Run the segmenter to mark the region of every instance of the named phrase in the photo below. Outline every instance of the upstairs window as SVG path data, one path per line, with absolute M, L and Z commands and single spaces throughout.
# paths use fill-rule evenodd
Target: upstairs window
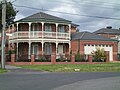
M 35 23 L 37 24 L 32 24 L 31 29 L 31 31 L 39 31 L 39 24 Z
M 58 27 L 58 32 L 65 32 L 64 28 L 65 27 L 61 25 L 59 26 Z
M 52 28 L 50 24 L 45 24 L 45 31 L 51 32 L 52 30 Z

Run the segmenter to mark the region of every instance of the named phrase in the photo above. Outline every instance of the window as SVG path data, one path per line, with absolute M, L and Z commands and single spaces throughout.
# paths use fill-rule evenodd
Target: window
M 32 47 L 32 54 L 37 55 L 38 55 L 38 44 L 33 44 Z
M 39 29 L 39 24 L 35 23 L 37 24 L 32 24 L 31 29 L 31 31 L 38 31 Z
M 24 27 L 23 29 L 23 24 L 21 24 L 17 27 L 20 27 L 18 29 L 19 31 L 23 31 Z
M 45 54 L 49 55 L 50 54 L 52 53 L 52 45 L 48 43 L 45 43 L 45 47 L 44 50 Z
M 45 24 L 45 31 L 51 32 L 52 30 L 52 28 L 50 24 Z
M 58 27 L 58 31 L 61 32 L 65 32 L 64 28 L 65 27 L 61 25 L 59 26 Z

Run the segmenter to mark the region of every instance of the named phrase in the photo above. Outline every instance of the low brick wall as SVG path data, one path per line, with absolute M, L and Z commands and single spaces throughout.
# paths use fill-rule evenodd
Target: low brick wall
M 6 64 L 17 65 L 44 65 L 57 64 L 97 64 L 106 63 L 104 62 L 92 62 L 92 55 L 89 55 L 88 58 L 89 62 L 75 62 L 75 55 L 73 55 L 75 54 L 71 55 L 71 62 L 66 62 L 68 61 L 64 62 L 56 62 L 56 55 L 51 55 L 51 62 L 35 62 L 35 56 L 33 55 L 31 55 L 31 62 L 15 62 L 15 56 L 13 53 L 11 56 L 11 62 L 6 62 Z M 108 62 L 108 57 L 107 60 L 106 62 Z M 108 53 L 107 51 L 106 53 Z

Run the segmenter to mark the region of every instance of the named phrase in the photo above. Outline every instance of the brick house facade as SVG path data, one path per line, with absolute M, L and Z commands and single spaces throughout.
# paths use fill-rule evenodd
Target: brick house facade
M 45 58 L 50 59 L 52 54 L 56 55 L 56 58 L 60 56 L 58 55 L 62 55 L 66 56 L 70 55 L 71 44 L 70 42 L 71 36 L 71 32 L 75 32 L 77 27 L 77 25 L 72 23 L 72 21 L 67 20 L 54 16 L 41 12 L 40 12 L 27 17 L 15 22 L 15 23 L 10 26 L 9 27 L 6 32 L 12 36 L 9 36 L 8 39 L 8 51 L 14 51 L 16 55 L 16 61 L 20 61 L 23 59 L 31 59 L 31 55 L 35 55 L 35 59 L 41 59 L 41 56 L 45 56 Z
M 79 50 L 79 53 L 82 55 L 88 55 L 93 54 L 91 53 L 97 49 L 95 48 L 101 48 L 102 50 L 102 47 L 105 51 L 109 52 L 109 61 L 117 61 L 118 59 L 117 60 L 118 46 L 118 41 L 116 40 L 111 39 L 101 36 L 88 32 L 81 32 L 77 33 L 73 33 L 71 43 L 71 47 L 72 53 L 77 54 Z

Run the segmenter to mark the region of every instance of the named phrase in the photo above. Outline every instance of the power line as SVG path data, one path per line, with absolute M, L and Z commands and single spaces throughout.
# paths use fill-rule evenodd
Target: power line
M 98 18 L 107 19 L 116 20 L 120 20 L 120 18 L 112 17 L 107 17 L 99 16 L 85 15 L 78 14 L 70 13 L 63 12 L 50 10 L 37 8 L 31 7 L 30 6 L 18 5 L 13 4 L 14 6 L 19 7 L 32 9 L 37 10 L 46 11 L 58 13 L 66 14 L 70 15 L 81 16 L 94 18 Z
M 95 6 L 99 8 L 109 9 L 120 10 L 120 8 L 115 7 L 108 7 L 113 5 L 110 5 L 102 6 L 99 4 L 94 2 L 90 3 L 92 2 L 87 3 L 81 2 L 76 1 L 76 3 L 77 4 L 79 4 L 77 5 L 76 6 L 76 7 L 80 7 L 81 6 L 77 6 L 80 5 L 82 5 L 82 6 L 86 4 L 85 8 L 86 7 L 88 7 Z M 54 0 L 51 2 L 57 2 L 55 3 L 59 2 L 65 4 L 71 5 L 71 6 L 75 6 L 75 5 L 72 5 L 74 4 L 75 4 L 75 3 L 71 2 L 67 2 L 65 1 L 63 2 Z M 120 7 L 120 5 L 118 6 Z M 74 1 L 74 2 L 75 2 L 75 1 Z
M 120 4 L 113 2 L 108 2 L 95 0 L 84 0 L 84 2 L 89 2 L 89 1 L 101 3 L 105 3 L 111 5 L 116 5 L 120 6 Z M 75 0 L 75 1 L 76 1 L 77 0 Z

